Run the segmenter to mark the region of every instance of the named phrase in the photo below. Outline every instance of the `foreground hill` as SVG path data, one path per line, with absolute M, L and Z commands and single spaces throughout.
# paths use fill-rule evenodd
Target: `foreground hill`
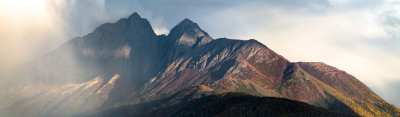
M 88 113 L 76 116 L 77 117 L 154 117 L 168 117 L 172 116 L 177 117 L 212 117 L 210 116 L 222 117 L 232 116 L 239 117 L 278 117 L 276 116 L 295 117 L 303 116 L 306 117 L 312 116 L 335 117 L 346 117 L 347 115 L 340 114 L 323 108 L 314 106 L 301 102 L 282 98 L 264 97 L 253 96 L 241 93 L 233 93 L 213 94 L 207 86 L 192 86 L 165 99 L 155 101 L 146 103 L 126 105 L 97 112 Z
M 10 84 L 9 89 L 0 93 L 0 112 L 8 116 L 68 116 L 95 110 L 100 110 L 128 103 L 137 104 L 169 97 L 178 91 L 194 85 L 204 85 L 217 94 L 229 92 L 237 92 L 251 95 L 286 98 L 303 102 L 316 106 L 325 108 L 339 113 L 358 116 L 400 116 L 400 110 L 382 99 L 361 82 L 351 75 L 334 67 L 322 63 L 310 62 L 291 62 L 264 45 L 255 40 L 214 39 L 204 31 L 195 23 L 188 19 L 183 20 L 170 31 L 169 35 L 156 35 L 147 20 L 134 13 L 130 17 L 121 19 L 115 23 L 107 23 L 100 26 L 91 33 L 85 36 L 72 39 L 53 52 L 16 70 L 13 79 L 26 82 L 18 84 Z

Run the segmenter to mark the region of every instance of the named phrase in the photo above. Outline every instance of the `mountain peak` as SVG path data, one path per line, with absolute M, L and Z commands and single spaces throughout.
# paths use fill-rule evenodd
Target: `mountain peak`
M 198 29 L 199 29 L 202 31 L 200 32 L 206 33 L 200 29 L 200 28 L 197 23 L 194 22 L 187 18 L 186 18 L 179 23 L 172 29 L 170 34 L 172 33 L 173 35 L 173 32 L 177 32 L 178 34 L 178 32 L 183 33 L 186 31 L 192 31 Z
M 194 22 L 187 18 L 186 18 L 183 20 L 173 28 L 172 29 L 168 36 L 168 38 L 175 42 L 183 47 L 190 47 L 192 48 L 203 45 L 206 43 L 210 42 L 212 39 L 208 34 L 208 33 L 204 31 L 199 27 L 197 23 Z
M 179 26 L 197 26 L 198 27 L 197 23 L 194 22 L 187 18 L 185 18 L 185 19 L 181 21 L 178 25 Z
M 132 13 L 128 18 L 129 19 L 142 19 L 140 15 L 136 12 Z
M 151 25 L 147 19 L 140 17 L 140 16 L 137 12 L 133 12 L 129 17 L 120 19 L 116 22 L 112 23 L 107 23 L 103 24 L 98 27 L 91 33 L 84 38 L 89 38 L 87 43 L 97 43 L 92 45 L 101 48 L 118 48 L 122 47 L 126 44 L 130 44 L 147 43 L 155 43 L 154 40 L 155 40 L 157 35 L 155 33 Z

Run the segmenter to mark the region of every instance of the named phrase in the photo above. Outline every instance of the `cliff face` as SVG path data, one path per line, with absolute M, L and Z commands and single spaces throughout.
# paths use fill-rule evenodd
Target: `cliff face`
M 5 101 L 1 102 L 0 111 L 4 113 L 13 110 L 15 116 L 22 116 L 26 115 L 41 116 L 69 115 L 84 112 L 95 109 L 107 108 L 125 103 L 139 103 L 167 97 L 181 90 L 194 85 L 202 85 L 202 92 L 212 91 L 213 93 L 238 92 L 260 96 L 282 97 L 300 101 L 341 113 L 352 115 L 373 116 L 400 116 L 399 109 L 383 100 L 357 79 L 343 71 L 323 63 L 316 63 L 308 62 L 294 63 L 289 61 L 262 44 L 255 40 L 213 39 L 195 23 L 188 19 L 184 20 L 171 30 L 168 36 L 163 35 L 157 36 L 146 19 L 142 18 L 135 12 L 128 18 L 122 19 L 115 23 L 109 23 L 101 25 L 91 33 L 85 36 L 76 38 L 71 40 L 53 52 L 19 69 L 24 74 L 15 76 L 31 82 L 13 87 L 1 94 Z

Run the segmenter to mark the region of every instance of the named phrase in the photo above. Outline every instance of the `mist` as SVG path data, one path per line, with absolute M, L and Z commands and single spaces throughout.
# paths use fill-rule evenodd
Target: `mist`
M 1 54 L 0 63 L 1 65 L 0 70 L 3 71 L 23 63 L 31 61 L 53 50 L 72 38 L 88 34 L 101 24 L 109 22 L 115 22 L 121 18 L 127 17 L 134 12 L 138 12 L 152 22 L 157 27 L 154 27 L 156 33 L 161 34 L 167 33 L 168 30 L 162 26 L 166 23 L 158 17 L 154 16 L 149 12 L 144 11 L 140 4 L 135 1 L 129 1 L 119 0 L 111 2 L 104 0 L 92 0 L 88 1 L 76 0 L 33 0 L 29 1 L 19 0 L 5 1 L 7 0 L 0 0 L 0 25 L 2 26 L 0 29 L 0 56 Z M 122 4 L 118 3 L 120 2 L 125 2 Z
M 92 0 L 88 1 L 74 0 L 32 0 L 28 1 L 22 0 L 0 0 L 0 83 L 0 116 L 13 116 L 12 113 L 26 113 L 17 111 L 19 109 L 2 110 L 16 100 L 24 98 L 29 98 L 37 94 L 41 91 L 47 92 L 47 95 L 61 95 L 53 92 L 69 93 L 61 88 L 65 87 L 69 87 L 73 90 L 85 85 L 90 86 L 85 82 L 98 82 L 108 78 L 110 76 L 102 76 L 98 75 L 88 76 L 79 76 L 81 69 L 75 59 L 75 55 L 68 52 L 73 50 L 64 50 L 63 56 L 62 60 L 54 61 L 41 62 L 40 58 L 47 56 L 62 46 L 71 39 L 85 35 L 91 32 L 101 24 L 109 22 L 114 22 L 121 18 L 128 17 L 134 11 L 126 9 L 117 9 L 113 6 L 107 5 L 105 0 Z M 100 77 L 93 81 L 67 80 L 73 77 L 77 79 Z M 61 69 L 53 69 L 48 66 L 55 65 L 64 65 L 68 66 Z M 69 81 L 69 83 L 58 85 L 56 84 L 61 81 Z M 71 110 L 68 112 L 76 113 L 81 110 Z M 79 106 L 79 101 L 73 101 L 69 103 L 75 103 Z M 27 107 L 33 110 L 37 107 Z M 35 67 L 29 68 L 33 63 Z M 37 76 L 46 76 L 50 76 L 45 78 Z M 141 7 L 136 9 L 140 12 Z M 136 5 L 132 3 L 129 7 Z M 62 77 L 57 77 L 58 75 L 63 75 Z M 61 112 L 59 116 L 64 116 Z M 96 69 L 94 66 L 90 69 Z M 58 100 L 56 98 L 51 100 Z M 57 79 L 51 77 L 56 77 Z

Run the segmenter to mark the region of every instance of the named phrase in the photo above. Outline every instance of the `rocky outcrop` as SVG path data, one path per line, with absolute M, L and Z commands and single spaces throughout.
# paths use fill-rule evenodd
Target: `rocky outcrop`
M 199 26 L 197 24 L 186 18 L 173 28 L 170 32 L 168 36 L 169 41 L 170 41 L 178 45 L 181 49 L 184 48 L 193 48 L 201 46 L 213 40 L 205 31 L 201 30 Z

